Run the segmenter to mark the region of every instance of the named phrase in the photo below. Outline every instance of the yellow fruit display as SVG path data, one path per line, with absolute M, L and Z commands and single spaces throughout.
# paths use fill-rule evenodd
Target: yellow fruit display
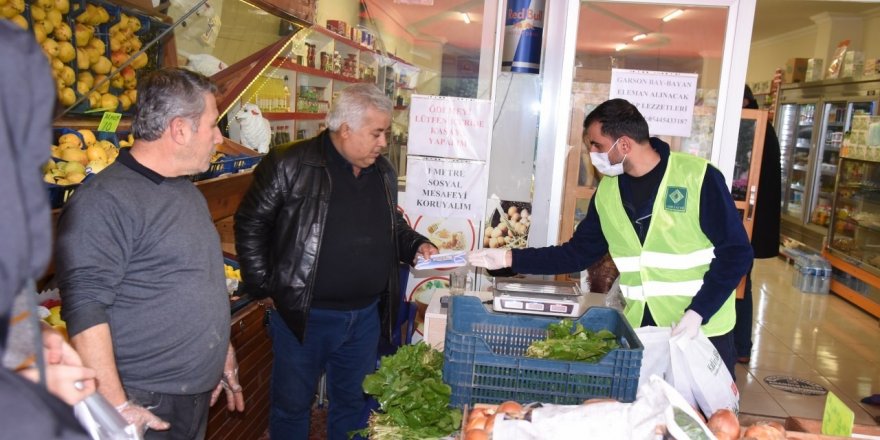
M 100 107 L 109 111 L 115 111 L 119 106 L 119 100 L 115 95 L 108 93 L 101 95 Z
M 58 43 L 58 57 L 57 59 L 63 63 L 67 63 L 72 61 L 77 57 L 77 52 L 73 44 L 69 41 L 63 41 Z
M 69 106 L 73 105 L 76 101 L 76 95 L 73 89 L 69 87 L 65 87 L 67 88 L 62 89 L 58 97 L 60 103 L 65 106 Z
M 66 176 L 66 178 L 70 183 L 71 184 L 78 184 L 82 182 L 85 178 L 85 174 L 81 173 L 72 173 L 68 172 Z
M 76 58 L 77 66 L 80 71 L 88 70 L 91 64 L 88 52 L 85 49 L 77 47 L 76 52 Z
M 234 269 L 232 266 L 224 264 L 224 267 L 225 277 L 228 278 L 240 281 L 242 280 L 240 273 L 240 269 Z
M 96 143 L 97 141 L 96 137 L 93 131 L 88 129 L 81 129 L 77 131 L 82 137 L 86 146 L 90 146 Z
M 94 86 L 96 87 L 96 91 L 102 94 L 108 93 L 109 91 L 110 82 L 104 80 L 107 78 L 106 75 L 100 74 L 94 76 Z
M 94 32 L 94 28 L 90 26 L 81 23 L 77 23 L 74 28 L 76 43 L 77 47 L 83 47 L 87 46 L 92 39 Z
M 59 23 L 54 25 L 53 37 L 59 42 L 64 41 L 71 41 L 73 34 L 71 29 L 67 23 Z M 56 9 L 54 12 L 58 12 Z
M 107 154 L 104 148 L 100 145 L 96 143 L 86 149 L 86 154 L 90 163 L 96 161 L 103 162 L 107 162 Z
M 78 149 L 69 148 L 61 151 L 61 159 L 68 162 L 77 162 L 85 166 L 89 162 L 87 154 L 84 150 Z M 69 169 L 65 171 L 69 173 Z
M 68 13 L 70 8 L 69 1 L 70 0 L 54 0 L 54 5 L 55 9 L 59 10 L 62 14 L 66 14 Z
M 89 106 L 91 109 L 97 108 L 100 103 L 101 97 L 101 93 L 97 91 L 92 91 L 94 92 L 90 92 L 88 96 Z
M 122 94 L 118 96 L 119 102 L 120 105 L 123 111 L 126 111 L 131 107 L 132 103 L 130 99 L 127 95 L 123 94 Z
M 69 86 L 73 85 L 76 81 L 76 76 L 74 71 L 71 67 L 64 65 L 60 73 L 59 77 L 63 82 L 65 86 Z
M 46 20 L 51 22 L 54 28 L 62 27 L 62 25 L 66 25 L 66 23 L 63 23 L 63 18 L 61 12 L 54 8 L 47 10 L 47 15 Z
M 123 78 L 121 75 L 117 74 L 117 75 L 112 76 L 110 82 L 110 87 L 117 89 L 119 89 L 123 88 L 124 84 Z
M 101 74 L 105 74 L 109 73 L 113 66 L 109 59 L 101 54 L 91 67 L 91 69 L 94 73 Z
M 41 45 L 43 49 L 44 53 L 51 57 L 57 57 L 59 50 L 58 42 L 52 39 L 46 39 Z
M 67 145 L 72 146 L 77 149 L 82 148 L 83 142 L 77 134 L 73 133 L 67 133 L 60 136 L 58 140 L 58 145 L 65 149 Z
M 87 168 L 90 172 L 95 174 L 100 172 L 108 166 L 108 163 L 105 161 L 92 161 L 87 164 Z
M 31 14 L 31 18 L 33 22 L 40 22 L 46 19 L 46 10 L 42 8 L 36 7 L 37 8 L 32 8 L 30 12 Z
M 23 29 L 28 30 L 29 26 L 27 20 L 22 15 L 18 14 L 9 19 L 12 21 L 12 22 L 19 26 Z
M 85 166 L 81 162 L 75 161 L 68 162 L 62 162 L 58 163 L 58 169 L 62 170 L 66 174 L 85 174 Z
M 36 39 L 38 43 L 42 44 L 43 41 L 45 41 L 46 37 L 45 29 L 41 26 L 37 26 L 33 28 L 33 29 L 35 36 Z

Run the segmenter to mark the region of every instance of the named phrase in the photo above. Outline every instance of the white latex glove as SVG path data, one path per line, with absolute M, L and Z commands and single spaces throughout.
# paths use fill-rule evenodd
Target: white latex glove
M 222 390 L 226 392 L 227 407 L 228 411 L 237 411 L 241 412 L 245 409 L 245 404 L 242 386 L 240 384 L 238 376 L 239 369 L 234 349 L 231 344 L 228 348 L 224 371 L 220 381 L 211 395 L 210 406 L 213 406 L 217 401 Z
M 485 248 L 471 252 L 467 255 L 467 259 L 470 265 L 485 268 L 491 270 L 495 270 L 508 267 L 511 265 L 509 250 L 507 249 L 499 249 Z
M 130 401 L 127 401 L 115 408 L 129 424 L 134 425 L 142 437 L 145 432 L 149 429 L 160 431 L 168 430 L 171 427 L 169 423 L 161 419 L 145 408 Z
M 677 324 L 672 327 L 671 335 L 674 336 L 681 334 L 690 339 L 696 338 L 702 324 L 702 317 L 696 312 L 692 310 L 688 310 Z

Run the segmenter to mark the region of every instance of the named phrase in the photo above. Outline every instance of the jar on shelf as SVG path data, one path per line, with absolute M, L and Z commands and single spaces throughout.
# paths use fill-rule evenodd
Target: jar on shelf
M 334 51 L 332 62 L 332 71 L 334 74 L 341 75 L 342 71 L 342 57 L 338 51 Z
M 331 69 L 330 58 L 329 54 L 323 51 L 320 54 L 320 69 L 326 71 L 330 71 Z
M 308 47 L 307 54 L 307 66 L 311 68 L 315 68 L 316 67 L 315 63 L 316 53 L 315 55 L 316 49 L 316 45 L 312 44 L 306 43 L 307 49 Z

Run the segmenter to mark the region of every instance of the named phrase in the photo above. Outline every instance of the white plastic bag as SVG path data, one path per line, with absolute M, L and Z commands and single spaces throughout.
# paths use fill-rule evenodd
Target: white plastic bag
M 674 336 L 669 340 L 671 360 L 672 381 L 675 388 L 689 403 L 698 405 L 702 412 L 708 417 L 718 410 L 726 408 L 738 413 L 739 394 L 735 383 L 716 349 L 701 331 L 695 338 L 691 339 L 683 335 Z
M 670 356 L 670 347 L 669 343 L 671 331 L 670 327 L 662 327 L 649 326 L 645 327 L 636 328 L 635 332 L 644 347 L 639 379 L 639 390 L 647 383 L 650 376 L 655 375 L 669 382 L 668 373 L 671 367 Z

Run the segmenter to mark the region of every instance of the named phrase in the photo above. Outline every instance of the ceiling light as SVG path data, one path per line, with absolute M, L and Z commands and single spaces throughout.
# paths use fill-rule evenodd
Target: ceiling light
M 664 22 L 668 22 L 676 18 L 681 15 L 684 11 L 683 9 L 678 9 L 663 17 L 662 20 Z
M 627 45 L 626 43 L 621 43 L 615 46 L 615 51 L 620 51 L 624 49 Z
M 466 13 L 462 12 L 462 18 L 465 23 L 466 24 L 470 24 L 471 22 L 469 15 Z
M 639 41 L 643 39 L 647 38 L 647 34 L 643 33 L 641 33 L 632 37 L 632 41 Z

